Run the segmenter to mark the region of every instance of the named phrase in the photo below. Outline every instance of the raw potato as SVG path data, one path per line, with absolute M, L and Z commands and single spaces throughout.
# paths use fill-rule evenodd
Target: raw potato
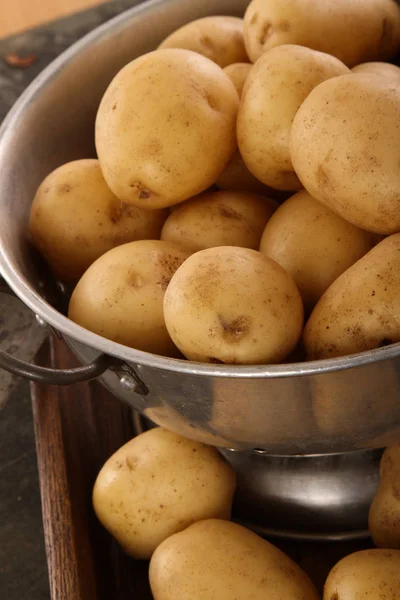
M 392 550 L 372 549 L 357 552 L 350 555 L 341 560 L 331 571 L 325 584 L 323 600 L 400 600 L 400 551 Z
M 304 343 L 309 359 L 323 359 L 347 355 L 377 348 L 400 341 L 400 233 L 386 238 L 338 278 L 327 290 L 314 309 L 304 331 Z
M 162 230 L 161 239 L 173 243 L 190 252 L 196 252 L 203 249 L 221 246 L 239 246 L 258 250 L 262 234 L 267 223 L 278 206 L 276 202 L 264 197 L 242 192 L 221 192 L 206 192 L 197 198 L 187 201 L 180 207 L 173 211 L 166 221 Z
M 241 526 L 227 521 L 207 520 L 193 525 L 163 542 L 154 553 L 150 563 L 149 576 L 154 600 L 313 600 L 318 600 L 318 593 L 306 574 L 286 555 L 273 545 Z
M 399 142 L 400 120 L 400 87 L 386 79 L 364 74 L 351 74 L 326 81 L 314 89 L 299 109 L 294 120 L 291 135 L 291 157 L 295 170 L 303 184 L 313 197 L 327 205 L 343 218 L 357 226 L 375 233 L 388 234 L 400 231 L 400 146 Z
M 278 209 L 267 224 L 261 240 L 260 251 L 278 263 L 291 275 L 300 291 L 305 306 L 308 310 L 312 309 L 327 288 L 346 270 L 369 251 L 375 245 L 372 235 L 350 224 L 313 198 L 304 190 L 291 197 Z
M 119 449 L 104 465 L 97 478 L 93 492 L 93 504 L 97 517 L 129 555 L 136 558 L 150 558 L 157 546 L 167 538 L 199 520 L 212 518 L 229 519 L 236 482 L 236 474 L 216 449 L 180 436 L 161 428 L 154 428 L 136 437 Z
M 310 92 L 320 83 L 330 78 L 350 73 L 349 69 L 337 59 L 329 55 L 300 46 L 286 45 L 269 50 L 256 62 L 247 79 L 243 94 L 237 122 L 237 135 L 240 152 L 247 167 L 254 176 L 268 186 L 283 190 L 299 190 L 302 186 L 292 166 L 289 149 L 290 131 L 295 114 Z
M 378 547 L 395 549 L 400 550 L 400 444 L 396 444 L 387 448 L 384 453 L 381 461 L 380 470 L 381 479 L 379 488 L 370 510 L 369 517 L 369 528 L 374 542 Z
M 298 44 L 336 56 L 350 67 L 366 61 L 388 59 L 395 55 L 400 45 L 400 9 L 393 0 L 368 0 L 364 2 L 356 0 L 283 0 L 253 0 L 247 9 L 244 20 L 244 34 L 246 49 L 253 63 L 266 51 L 273 47 L 285 44 Z
M 166 356 L 180 356 L 167 331 L 163 314 L 163 300 L 165 291 L 174 272 L 187 259 L 188 253 L 172 244 L 155 240 L 133 242 L 120 246 L 108 252 L 96 261 L 86 272 L 78 283 L 71 297 L 68 316 L 78 324 L 95 333 L 116 342 L 133 348 Z
M 370 74 L 374 76 L 384 77 L 386 79 L 393 82 L 400 86 L 400 68 L 393 64 L 382 62 L 370 62 L 358 65 L 352 69 L 352 73 L 361 73 Z
M 243 35 L 243 19 L 230 16 L 211 16 L 196 20 L 185 25 L 174 32 L 161 43 L 159 49 L 170 48 L 180 48 L 190 50 L 198 53 L 206 57 L 216 63 L 223 68 L 233 63 L 249 61 L 244 44 Z
M 160 208 L 179 203 L 205 190 L 214 183 L 229 161 L 236 148 L 236 121 L 239 99 L 233 84 L 223 70 L 210 60 L 191 51 L 179 49 L 166 49 L 149 53 L 131 62 L 119 72 L 109 86 L 101 102 L 96 121 L 96 146 L 103 174 L 109 186 L 118 198 L 127 203 L 146 208 Z
M 238 93 L 240 98 L 247 78 L 250 72 L 253 65 L 249 63 L 235 63 L 228 66 L 224 69 L 225 73 L 228 75 L 235 87 Z
M 247 192 L 264 195 L 278 201 L 284 201 L 288 198 L 288 193 L 272 189 L 261 182 L 252 175 L 246 166 L 238 149 L 234 154 L 226 167 L 219 177 L 216 182 L 217 187 L 222 190 L 239 191 Z
M 56 277 L 66 283 L 75 283 L 95 260 L 112 248 L 134 240 L 159 238 L 162 226 L 167 216 L 166 210 L 156 210 L 152 211 L 123 204 L 109 189 L 102 175 L 98 160 L 85 159 L 71 162 L 58 168 L 46 177 L 40 186 L 33 201 L 30 216 L 30 233 L 32 241 L 47 261 Z
M 299 292 L 291 277 L 277 264 L 260 253 L 250 249 L 233 247 L 219 247 L 201 251 L 191 256 L 174 275 L 167 290 L 164 301 L 164 312 L 167 328 L 175 344 L 189 360 L 231 364 L 257 364 L 276 363 L 285 359 L 295 347 L 300 337 L 303 323 L 303 307 Z

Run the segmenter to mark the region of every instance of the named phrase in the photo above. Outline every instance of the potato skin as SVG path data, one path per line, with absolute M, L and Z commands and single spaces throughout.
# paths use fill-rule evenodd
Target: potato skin
M 216 449 L 188 439 L 161 428 L 154 428 L 136 437 L 119 449 L 105 464 L 98 475 L 93 492 L 93 505 L 97 516 L 105 528 L 110 532 L 129 555 L 136 558 L 150 558 L 157 546 L 165 539 L 199 520 L 211 518 L 229 519 L 237 475 Z
M 273 47 L 285 44 L 298 44 L 336 56 L 350 67 L 370 60 L 385 60 L 395 55 L 400 45 L 400 8 L 391 0 L 370 0 L 366 3 L 355 0 L 325 0 L 317 3 L 313 0 L 252 0 L 247 9 L 244 20 L 244 36 L 246 48 L 251 61 L 255 62 L 263 53 Z
M 123 204 L 109 189 L 102 175 L 99 163 L 96 159 L 83 159 L 64 164 L 48 175 L 38 188 L 31 208 L 29 228 L 32 241 L 47 261 L 56 277 L 66 283 L 75 283 L 95 260 L 112 248 L 125 243 L 139 239 L 151 239 L 158 238 L 167 215 L 166 210 L 156 210 L 152 211 Z
M 159 49 L 172 48 L 180 48 L 190 50 L 198 53 L 206 57 L 216 63 L 222 68 L 235 63 L 248 61 L 247 53 L 244 45 L 243 32 L 243 19 L 230 16 L 211 16 L 195 20 L 187 24 L 175 31 L 160 44 Z
M 161 234 L 161 239 L 173 243 L 190 252 L 195 252 L 208 248 L 220 246 L 238 246 L 258 250 L 262 234 L 267 223 L 278 206 L 276 202 L 265 197 L 242 192 L 206 192 L 198 197 L 188 201 L 172 212 L 164 224 Z
M 291 193 L 284 192 L 268 187 L 251 174 L 244 162 L 238 149 L 234 154 L 222 173 L 220 175 L 216 182 L 216 186 L 221 190 L 236 191 L 242 191 L 266 196 L 279 202 L 284 202 Z
M 371 507 L 369 514 L 369 528 L 375 545 L 382 548 L 400 550 L 400 444 L 394 444 L 386 449 L 381 460 L 380 471 L 381 478 L 379 488 Z
M 202 192 L 215 183 L 236 149 L 235 127 L 239 99 L 231 80 L 215 63 L 197 53 L 180 49 L 166 49 L 152 52 L 138 58 L 123 68 L 112 81 L 104 95 L 99 108 L 96 121 L 96 146 L 103 174 L 109 186 L 118 198 L 127 203 L 146 208 L 160 208 L 176 204 Z
M 275 600 L 279 599 L 292 600 L 318 600 L 318 593 L 305 573 L 287 556 L 277 548 L 254 533 L 234 523 L 212 519 L 196 523 L 165 541 L 157 548 L 150 562 L 149 577 L 154 600 L 241 600 Z
M 356 74 L 368 74 L 385 78 L 400 85 L 400 67 L 396 65 L 390 63 L 382 62 L 370 62 L 366 63 L 363 63 L 353 67 L 352 72 Z
M 164 301 L 164 314 L 167 327 L 172 339 L 181 351 L 189 360 L 233 364 L 258 364 L 275 363 L 285 359 L 295 347 L 301 334 L 303 319 L 303 307 L 299 292 L 291 277 L 277 264 L 260 253 L 250 249 L 233 247 L 219 247 L 201 251 L 191 256 L 174 275 L 168 287 Z
M 253 67 L 246 81 L 237 120 L 237 136 L 240 153 L 247 167 L 254 176 L 268 186 L 283 190 L 300 190 L 302 185 L 293 169 L 289 148 L 290 132 L 295 114 L 310 92 L 319 84 L 327 79 L 351 72 L 344 64 L 332 56 L 300 46 L 286 45 L 271 49 L 262 56 Z
M 363 229 L 380 234 L 400 232 L 400 146 L 398 142 L 400 125 L 400 88 L 384 79 L 365 74 L 352 74 L 325 81 L 312 91 L 300 108 L 294 120 L 291 133 L 291 158 L 297 174 L 305 187 L 313 197 L 327 205 L 344 219 Z
M 374 240 L 372 235 L 352 225 L 337 215 L 331 210 L 315 200 L 307 191 L 303 190 L 294 195 L 279 208 L 268 222 L 262 237 L 260 247 L 261 252 L 281 265 L 293 278 L 302 296 L 303 302 L 307 310 L 311 310 L 322 295 L 335 280 L 374 246 Z
M 234 85 L 240 98 L 242 95 L 243 89 L 246 82 L 248 76 L 251 70 L 253 65 L 250 63 L 234 63 L 224 68 L 224 72 L 228 75 Z
M 328 289 L 316 305 L 305 327 L 303 338 L 308 358 L 312 360 L 343 356 L 369 350 L 400 341 L 400 298 L 398 292 L 400 288 L 400 234 L 395 234 L 386 238 L 340 276 Z
M 399 599 L 400 581 L 400 551 L 392 550 L 372 549 L 357 552 L 345 557 L 331 571 L 325 584 L 323 600 L 332 600 L 336 598 L 343 600 L 357 600 L 363 598 L 370 600 L 395 600 Z
M 156 240 L 144 240 L 123 245 L 108 252 L 98 259 L 86 272 L 78 283 L 70 299 L 68 315 L 70 319 L 89 330 L 108 339 L 133 348 L 166 356 L 180 356 L 166 329 L 163 313 L 163 300 L 166 288 L 174 272 L 188 258 L 188 253 L 172 244 Z

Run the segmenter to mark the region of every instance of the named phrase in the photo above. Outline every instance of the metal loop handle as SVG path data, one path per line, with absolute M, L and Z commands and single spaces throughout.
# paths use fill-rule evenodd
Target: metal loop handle
M 60 369 L 60 370 L 44 367 L 29 363 L 14 357 L 0 350 L 0 367 L 11 373 L 32 381 L 53 385 L 58 385 L 62 386 L 76 383 L 89 381 L 95 379 L 103 374 L 109 369 L 115 366 L 117 361 L 111 357 L 103 354 L 99 356 L 92 362 L 84 366 L 68 369 Z

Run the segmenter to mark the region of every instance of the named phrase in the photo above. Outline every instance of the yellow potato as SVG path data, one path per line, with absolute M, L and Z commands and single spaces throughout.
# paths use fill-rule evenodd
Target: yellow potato
M 105 464 L 98 475 L 93 492 L 93 504 L 97 517 L 129 555 L 138 558 L 149 558 L 161 542 L 199 520 L 212 518 L 229 519 L 236 482 L 236 475 L 216 449 L 180 436 L 161 428 L 154 428 L 136 437 L 119 449 Z
M 347 355 L 373 349 L 400 341 L 400 298 L 399 294 L 400 284 L 400 234 L 395 234 L 386 238 L 340 276 L 327 290 L 314 309 L 306 325 L 304 332 L 304 343 L 309 359 L 321 359 Z
M 396 444 L 387 448 L 384 453 L 381 461 L 380 472 L 381 477 L 379 489 L 375 497 L 369 513 L 369 528 L 374 542 L 378 547 L 395 549 L 400 550 L 400 444 Z
M 253 64 L 247 63 L 234 63 L 224 68 L 225 73 L 228 75 L 235 87 L 238 93 L 240 98 L 247 78 L 249 74 Z
M 307 191 L 301 191 L 290 198 L 278 209 L 267 224 L 261 240 L 260 251 L 278 263 L 291 275 L 300 291 L 305 306 L 308 310 L 312 309 L 327 288 L 346 270 L 369 251 L 374 245 L 373 236 L 347 222 L 327 207 L 313 199 Z
M 352 73 L 363 73 L 381 77 L 400 85 L 400 68 L 394 64 L 382 62 L 370 62 L 368 63 L 363 63 L 358 65 L 352 69 Z
M 233 84 L 223 70 L 210 60 L 194 52 L 180 49 L 166 49 L 152 52 L 138 58 L 123 68 L 112 81 L 104 95 L 99 108 L 96 121 L 96 146 L 103 174 L 109 186 L 118 198 L 127 203 L 147 208 L 160 208 L 179 203 L 205 190 L 214 183 L 234 153 L 236 146 L 235 126 L 239 99 Z
M 185 25 L 174 32 L 161 43 L 159 49 L 172 48 L 180 48 L 190 50 L 198 53 L 206 57 L 216 63 L 223 68 L 233 63 L 249 61 L 244 44 L 243 35 L 243 19 L 230 16 L 210 16 L 196 20 Z
M 291 277 L 277 264 L 260 253 L 250 249 L 224 246 L 201 251 L 191 256 L 174 275 L 168 287 L 164 301 L 164 314 L 167 327 L 173 341 L 189 360 L 233 364 L 261 364 L 281 362 L 295 347 L 300 337 L 303 323 L 303 307 L 299 292 Z
M 166 329 L 163 313 L 163 300 L 165 291 L 174 272 L 187 259 L 188 253 L 172 244 L 162 241 L 148 240 L 132 242 L 111 250 L 98 259 L 86 272 L 77 284 L 70 301 L 68 315 L 70 319 L 89 330 L 108 339 L 133 348 L 166 356 L 177 356 L 178 353 Z
M 217 187 L 222 190 L 236 191 L 240 191 L 264 195 L 278 201 L 283 201 L 287 199 L 289 193 L 276 190 L 267 186 L 254 177 L 247 168 L 238 149 L 234 154 L 224 170 L 219 177 L 216 182 Z
M 399 141 L 400 119 L 400 87 L 385 79 L 366 74 L 352 74 L 325 81 L 311 92 L 296 114 L 291 133 L 291 158 L 297 174 L 305 187 L 311 195 L 328 206 L 343 218 L 357 226 L 375 233 L 388 234 L 400 231 L 400 146 Z
M 38 189 L 31 208 L 29 229 L 32 241 L 47 261 L 56 277 L 66 283 L 75 283 L 95 260 L 112 248 L 131 241 L 158 238 L 167 215 L 165 210 L 147 210 L 123 204 L 110 190 L 104 180 L 98 161 L 93 159 L 86 159 L 71 162 L 61 166 L 47 176 Z
M 295 114 L 310 92 L 320 83 L 330 78 L 351 72 L 348 68 L 335 57 L 300 46 L 286 45 L 269 50 L 256 63 L 248 76 L 243 93 L 237 121 L 237 136 L 240 152 L 247 167 L 254 176 L 268 186 L 284 190 L 300 190 L 302 185 L 293 169 L 289 148 L 290 132 Z
M 325 584 L 323 600 L 396 600 L 400 599 L 400 551 L 392 550 L 371 549 L 357 552 L 350 555 L 341 560 L 331 571 Z
M 357 0 L 289 0 L 252 0 L 246 12 L 244 20 L 244 36 L 246 48 L 250 59 L 254 62 L 266 51 L 273 47 L 285 44 L 297 44 L 328 53 L 338 58 L 351 67 L 365 61 L 388 59 L 396 54 L 400 44 L 400 8 L 391 0 L 368 0 L 364 2 Z
M 176 244 L 190 252 L 196 252 L 203 249 L 221 246 L 239 246 L 258 250 L 262 234 L 266 224 L 278 206 L 276 202 L 264 197 L 242 192 L 218 191 L 220 192 L 206 192 L 200 196 L 186 202 L 180 207 L 172 212 L 166 221 L 162 230 L 161 239 Z
M 154 553 L 150 563 L 149 576 L 154 600 L 301 600 L 318 600 L 318 593 L 306 574 L 286 555 L 277 548 L 254 533 L 237 524 L 212 519 L 197 523 L 163 542 Z

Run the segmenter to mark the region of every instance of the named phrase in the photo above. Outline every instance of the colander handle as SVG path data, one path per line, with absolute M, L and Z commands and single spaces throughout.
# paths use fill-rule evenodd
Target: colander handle
M 56 369 L 44 367 L 21 360 L 0 349 L 0 369 L 3 369 L 12 374 L 33 381 L 49 385 L 67 386 L 73 384 L 91 381 L 99 377 L 109 370 L 115 372 L 123 386 L 130 391 L 143 396 L 147 395 L 149 392 L 147 387 L 132 367 L 120 360 L 104 354 L 100 355 L 90 363 L 86 365 L 69 369 Z M 10 295 L 16 297 L 2 277 L 0 275 L 0 293 Z M 59 333 L 50 327 L 49 329 L 61 337 Z
M 50 385 L 60 385 L 60 386 L 89 381 L 97 378 L 106 372 L 107 370 L 116 366 L 116 360 L 106 355 L 100 355 L 92 362 L 84 366 L 68 369 L 55 369 L 44 367 L 29 363 L 14 357 L 5 352 L 0 349 L 0 368 L 29 380 Z

